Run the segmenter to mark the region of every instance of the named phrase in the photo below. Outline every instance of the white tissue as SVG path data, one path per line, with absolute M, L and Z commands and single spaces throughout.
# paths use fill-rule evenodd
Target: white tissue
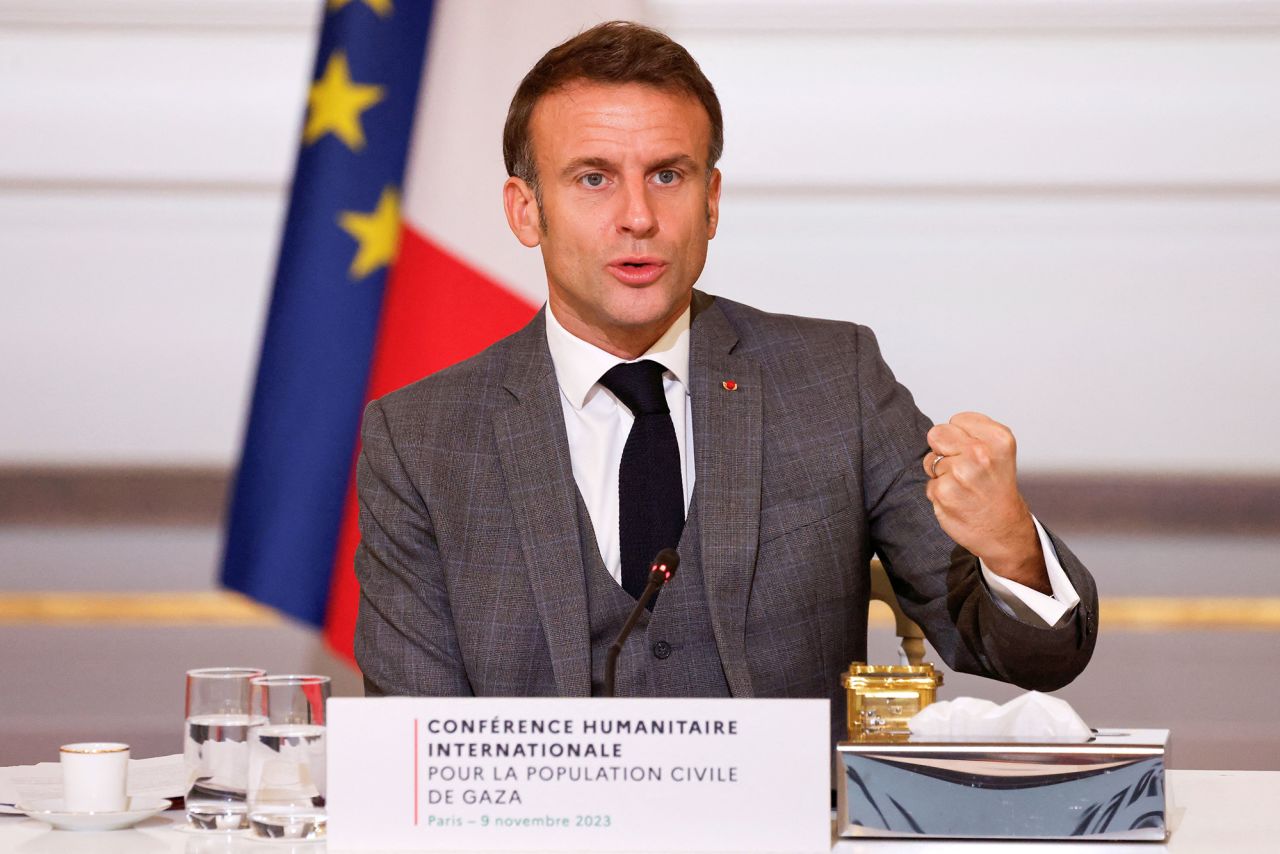
M 1033 691 L 1019 696 L 1002 705 L 976 698 L 966 697 L 933 703 L 907 721 L 911 732 L 915 736 L 931 739 L 965 738 L 1062 738 L 1085 740 L 1092 736 L 1092 731 L 1069 704 L 1061 699 Z

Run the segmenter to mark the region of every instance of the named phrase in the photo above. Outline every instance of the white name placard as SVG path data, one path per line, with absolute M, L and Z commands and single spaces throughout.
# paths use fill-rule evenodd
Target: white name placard
M 329 851 L 410 850 L 559 851 L 829 851 L 831 844 L 830 805 L 831 759 L 828 700 L 473 698 L 334 698 L 328 704 L 328 802 Z

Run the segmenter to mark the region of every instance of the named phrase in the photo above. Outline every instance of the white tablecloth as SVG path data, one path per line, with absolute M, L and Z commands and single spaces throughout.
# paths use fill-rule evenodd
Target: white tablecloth
M 1092 843 L 1087 850 L 1110 854 L 1155 854 L 1166 851 L 1176 854 L 1248 854 L 1280 851 L 1280 832 L 1276 831 L 1280 810 L 1280 771 L 1169 771 L 1167 777 L 1170 795 L 1170 824 L 1174 832 L 1166 844 L 1138 843 Z M 256 842 L 244 837 L 199 835 L 181 831 L 182 814 L 168 811 L 129 830 L 101 833 L 57 832 L 44 823 L 20 816 L 0 816 L 0 852 L 7 854 L 229 854 L 326 854 L 325 843 Z M 993 851 L 991 842 L 880 840 L 840 839 L 831 849 L 840 854 L 952 854 Z M 1069 842 L 999 843 L 999 854 L 1069 850 L 1081 843 Z

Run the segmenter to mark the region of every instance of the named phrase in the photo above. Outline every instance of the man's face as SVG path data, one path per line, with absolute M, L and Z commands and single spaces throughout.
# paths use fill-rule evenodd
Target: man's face
M 708 179 L 706 164 L 710 133 L 710 119 L 696 98 L 639 84 L 616 85 L 578 82 L 541 98 L 529 123 L 541 196 L 541 226 L 535 201 L 522 217 L 512 212 L 514 178 L 508 181 L 507 206 L 513 229 L 526 245 L 541 245 L 553 312 L 570 332 L 618 355 L 636 356 L 656 340 L 690 303 L 691 291 L 705 264 L 708 242 L 715 235 L 720 183 L 718 170 Z

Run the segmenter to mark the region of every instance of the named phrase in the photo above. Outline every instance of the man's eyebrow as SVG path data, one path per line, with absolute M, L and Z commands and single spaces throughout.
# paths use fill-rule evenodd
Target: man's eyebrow
M 566 178 L 570 178 L 578 172 L 584 169 L 596 169 L 609 170 L 615 167 L 606 157 L 579 157 L 569 162 L 562 171 L 562 176 Z
M 651 164 L 647 167 L 646 171 L 650 172 L 677 166 L 696 172 L 700 169 L 700 164 L 692 157 L 686 154 L 674 154 L 661 159 Z

